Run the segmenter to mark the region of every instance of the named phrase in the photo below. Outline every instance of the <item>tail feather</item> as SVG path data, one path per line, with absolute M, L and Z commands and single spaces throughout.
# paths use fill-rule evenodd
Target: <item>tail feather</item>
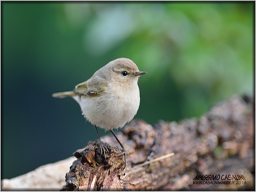
M 52 94 L 53 97 L 58 98 L 72 97 L 76 95 L 73 91 L 69 91 L 65 92 L 61 92 Z

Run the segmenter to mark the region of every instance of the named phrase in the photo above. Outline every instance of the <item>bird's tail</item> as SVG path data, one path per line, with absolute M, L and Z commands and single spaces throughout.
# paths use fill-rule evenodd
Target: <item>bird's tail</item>
M 73 91 L 69 91 L 65 92 L 61 92 L 52 94 L 53 97 L 58 98 L 72 97 L 76 95 Z

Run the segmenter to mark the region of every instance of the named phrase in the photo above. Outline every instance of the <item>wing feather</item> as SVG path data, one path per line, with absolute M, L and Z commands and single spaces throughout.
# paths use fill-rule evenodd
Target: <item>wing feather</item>
M 75 88 L 74 92 L 80 95 L 84 95 L 93 96 L 99 95 L 100 93 L 104 92 L 104 91 L 107 86 L 107 82 L 104 78 L 97 76 L 93 76 L 92 78 L 82 83 L 78 84 Z

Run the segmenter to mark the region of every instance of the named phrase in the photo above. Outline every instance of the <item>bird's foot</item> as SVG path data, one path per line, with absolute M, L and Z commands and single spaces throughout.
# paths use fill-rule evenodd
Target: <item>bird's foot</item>
M 108 147 L 110 146 L 108 144 L 103 142 L 99 139 L 98 138 L 97 143 L 100 149 L 100 154 L 105 156 L 104 157 L 106 160 L 106 153 L 110 153 L 108 152 L 110 151 Z
M 121 152 L 118 156 L 123 156 L 124 168 L 126 167 L 126 161 L 127 153 L 124 147 L 123 149 L 122 147 Z

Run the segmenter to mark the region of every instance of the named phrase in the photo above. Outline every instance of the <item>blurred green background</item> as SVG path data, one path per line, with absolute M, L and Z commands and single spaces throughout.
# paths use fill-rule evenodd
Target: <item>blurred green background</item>
M 46 3 L 30 2 L 1 2 L 2 6 L 2 178 L 11 178 L 28 172 L 41 165 L 58 161 L 71 156 L 74 151 L 85 146 L 88 141 L 98 139 L 92 124 L 85 122 L 78 104 L 70 98 L 64 99 L 54 99 L 51 95 L 55 92 L 72 90 L 75 85 L 90 78 L 95 71 L 110 61 L 120 57 L 126 57 L 131 59 L 138 65 L 139 69 L 149 72 L 140 78 L 139 83 L 141 94 L 141 105 L 135 118 L 143 119 L 154 126 L 159 120 L 172 121 L 178 121 L 184 118 L 198 117 L 208 110 L 210 106 L 236 93 L 253 93 L 254 2 L 236 3 L 169 2 L 159 3 L 116 2 L 108 3 L 79 2 L 75 3 L 65 2 Z M 111 134 L 100 129 L 100 135 Z

